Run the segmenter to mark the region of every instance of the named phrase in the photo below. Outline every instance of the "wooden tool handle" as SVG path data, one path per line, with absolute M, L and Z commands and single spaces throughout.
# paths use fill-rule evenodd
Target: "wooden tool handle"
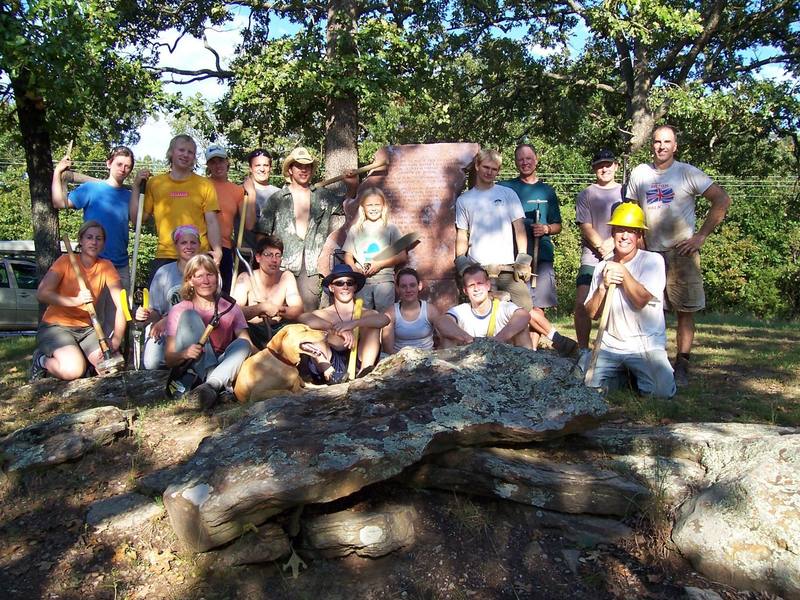
M 231 289 L 232 289 L 238 276 L 240 257 L 239 249 L 242 245 L 249 199 L 249 195 L 245 189 L 242 206 L 240 213 L 240 217 L 236 246 L 237 251 L 234 257 L 234 263 L 231 282 Z
M 608 322 L 611 306 L 616 290 L 617 284 L 611 283 L 608 287 L 595 341 L 589 363 L 586 370 L 584 382 L 589 386 L 593 378 L 596 364 L 599 354 L 601 344 Z
M 382 161 L 377 161 L 355 170 L 355 174 L 362 174 L 388 165 L 388 161 L 384 160 Z M 326 179 L 314 185 L 314 188 L 324 187 L 343 180 L 347 176 L 344 174 Z
M 61 237 L 67 251 L 70 262 L 77 279 L 80 290 L 83 291 L 89 289 L 86 283 L 76 257 L 71 246 L 71 242 L 66 234 Z M 85 310 L 92 315 L 96 314 L 93 303 L 89 303 L 85 305 Z
M 534 237 L 534 244 L 531 268 L 532 267 L 531 287 L 536 289 L 537 281 L 537 277 L 540 243 L 541 237 Z M 534 212 L 534 224 L 538 223 L 539 217 L 539 209 L 537 208 Z

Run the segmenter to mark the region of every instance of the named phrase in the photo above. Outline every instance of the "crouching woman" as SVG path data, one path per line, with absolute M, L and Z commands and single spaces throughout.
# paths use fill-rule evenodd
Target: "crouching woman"
M 98 339 L 85 306 L 99 297 L 102 291 L 107 288 L 116 308 L 113 334 L 108 342 L 112 352 L 117 352 L 124 335 L 126 323 L 120 302 L 121 285 L 119 275 L 111 262 L 98 257 L 105 245 L 106 233 L 98 221 L 90 220 L 83 223 L 78 233 L 79 253 L 76 258 L 83 278 L 88 289 L 81 290 L 76 274 L 67 255 L 59 257 L 44 276 L 37 289 L 37 299 L 48 306 L 43 316 L 37 332 L 37 347 L 34 352 L 31 373 L 31 381 L 50 375 L 63 380 L 75 380 L 86 372 L 87 362 L 96 368 L 103 358 Z
M 193 362 L 191 370 L 203 382 L 189 393 L 189 399 L 199 407 L 207 410 L 217 402 L 221 393 L 231 389 L 241 366 L 251 353 L 252 348 L 245 318 L 240 307 L 229 300 L 219 295 L 219 271 L 213 260 L 207 255 L 197 255 L 190 259 L 184 269 L 181 296 L 183 300 L 171 308 L 167 317 L 166 332 L 165 359 L 168 367 L 175 367 L 189 361 Z M 209 323 L 213 325 L 213 329 L 204 346 L 198 343 Z

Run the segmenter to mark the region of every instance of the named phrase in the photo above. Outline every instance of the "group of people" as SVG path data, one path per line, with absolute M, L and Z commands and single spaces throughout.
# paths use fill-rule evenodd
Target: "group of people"
M 607 309 L 610 315 L 590 386 L 612 388 L 623 371 L 632 375 L 641 393 L 670 397 L 686 378 L 693 335 L 693 313 L 704 306 L 698 252 L 706 238 L 722 220 L 730 201 L 725 192 L 698 169 L 674 160 L 678 142 L 672 127 L 662 126 L 653 135 L 654 161 L 634 169 L 626 191 L 615 180 L 618 163 L 612 151 L 600 150 L 591 162 L 597 180 L 577 197 L 577 218 L 583 242 L 575 309 L 576 342 L 558 332 L 543 312 L 557 303 L 552 237 L 561 232 L 561 214 L 555 190 L 537 177 L 538 154 L 531 144 L 520 144 L 514 153 L 518 177 L 497 184 L 501 155 L 483 148 L 474 159 L 474 185 L 456 200 L 456 268 L 466 301 L 442 313 L 424 299 L 423 280 L 408 266 L 406 248 L 386 253 L 403 235 L 389 220 L 389 203 L 380 188 L 358 188 L 357 174 L 347 172 L 346 198 L 311 184 L 317 161 L 305 147 L 295 148 L 282 163 L 283 188 L 269 185 L 273 157 L 261 148 L 248 155 L 250 173 L 241 186 L 228 180 L 229 161 L 226 149 L 214 144 L 206 150 L 207 178 L 194 173 L 197 147 L 191 136 L 175 136 L 167 149 L 168 173 L 153 176 L 147 169 L 136 172 L 130 191 L 122 185 L 134 167 L 133 154 L 125 147 L 114 148 L 108 158 L 109 177 L 103 182 L 71 173 L 68 157 L 59 162 L 53 174 L 52 197 L 55 208 L 83 208 L 85 222 L 79 233 L 79 266 L 89 289 L 83 289 L 62 256 L 39 284 L 38 299 L 48 306 L 40 324 L 31 375 L 73 379 L 98 366 L 102 357 L 84 305 L 97 301 L 113 350 L 118 350 L 126 327 L 118 292 L 130 287 L 127 250 L 129 223 L 154 217 L 158 243 L 149 278 L 150 301 L 135 311 L 136 322 L 146 328 L 142 365 L 149 370 L 191 363 L 201 382 L 192 393 L 201 406 L 210 406 L 232 385 L 241 364 L 253 351 L 265 348 L 273 334 L 290 322 L 326 331 L 331 354 L 303 362 L 301 373 L 318 384 L 344 381 L 357 330 L 358 375 L 369 372 L 381 357 L 409 346 L 425 349 L 468 343 L 481 336 L 534 350 L 545 335 L 559 354 L 587 362 L 591 321 Z M 678 314 L 678 353 L 674 369 L 667 358 L 664 313 L 665 295 Z M 235 234 L 242 227 L 256 263 L 233 280 Z M 706 196 L 713 205 L 702 227 L 695 233 L 695 196 Z M 324 256 L 331 247 L 340 246 L 340 264 L 326 266 Z M 345 239 L 335 239 L 336 224 L 348 220 Z M 66 177 L 85 182 L 67 195 Z

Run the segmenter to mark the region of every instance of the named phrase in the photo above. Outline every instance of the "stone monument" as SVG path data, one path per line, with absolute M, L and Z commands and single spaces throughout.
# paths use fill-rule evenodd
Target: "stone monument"
M 410 251 L 407 265 L 417 269 L 424 283 L 425 298 L 442 310 L 457 303 L 458 294 L 453 263 L 455 252 L 455 200 L 465 187 L 466 170 L 481 146 L 473 143 L 439 143 L 390 146 L 378 150 L 373 162 L 388 161 L 388 166 L 375 170 L 362 181 L 360 188 L 377 187 L 383 191 L 391 205 L 390 220 L 404 234 L 417 231 L 421 239 Z M 346 231 L 337 230 L 330 237 L 344 241 Z M 352 215 L 345 227 L 349 227 L 353 220 Z

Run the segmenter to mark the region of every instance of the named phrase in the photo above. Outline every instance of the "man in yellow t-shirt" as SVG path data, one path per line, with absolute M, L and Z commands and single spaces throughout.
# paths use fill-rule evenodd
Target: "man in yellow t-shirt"
M 160 266 L 178 259 L 171 235 L 178 225 L 194 225 L 200 233 L 201 252 L 210 252 L 218 265 L 222 259 L 221 236 L 217 214 L 219 207 L 215 188 L 208 179 L 194 173 L 196 144 L 189 135 L 178 135 L 171 140 L 167 153 L 170 172 L 150 178 L 146 187 L 143 211 L 143 221 L 154 215 L 158 239 L 158 245 L 155 257 L 150 266 L 150 278 Z M 138 172 L 132 186 L 130 207 L 131 218 L 135 223 L 141 185 L 151 175 L 147 169 Z

